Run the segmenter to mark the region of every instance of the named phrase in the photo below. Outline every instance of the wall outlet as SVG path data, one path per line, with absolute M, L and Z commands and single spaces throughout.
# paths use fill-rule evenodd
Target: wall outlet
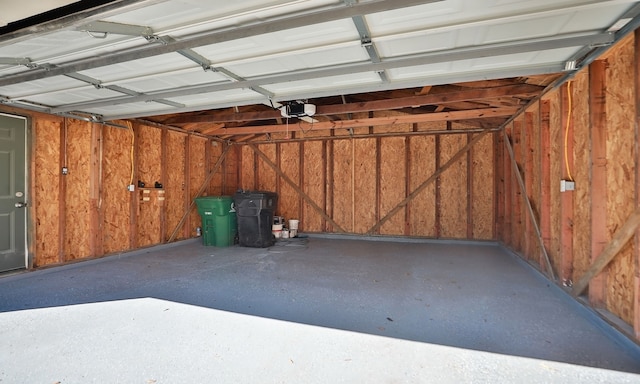
M 134 184 L 130 184 L 131 185 L 128 185 L 127 189 L 129 190 L 127 191 L 134 192 L 135 190 L 135 186 Z
M 575 182 L 571 180 L 561 180 L 560 187 L 560 191 L 562 192 L 571 191 L 575 190 Z

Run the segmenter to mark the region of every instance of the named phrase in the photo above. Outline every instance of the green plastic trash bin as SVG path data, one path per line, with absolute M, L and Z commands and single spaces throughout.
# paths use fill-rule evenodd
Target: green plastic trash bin
M 199 197 L 195 199 L 202 222 L 202 230 L 203 244 L 206 246 L 226 247 L 234 244 L 237 231 L 237 220 L 232 197 L 228 196 L 207 196 L 205 197 Z

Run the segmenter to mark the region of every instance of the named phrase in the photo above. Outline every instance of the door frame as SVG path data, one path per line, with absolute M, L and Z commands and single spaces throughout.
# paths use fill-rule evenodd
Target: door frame
M 25 164 L 25 200 L 27 204 L 25 211 L 25 241 L 24 245 L 25 249 L 25 258 L 24 265 L 27 270 L 33 269 L 34 263 L 33 247 L 34 238 L 33 234 L 34 225 L 33 220 L 35 208 L 34 205 L 34 189 L 32 188 L 33 172 L 32 162 L 33 158 L 33 150 L 32 121 L 31 116 L 14 113 L 0 109 L 0 115 L 23 120 L 25 125 L 25 156 L 24 160 Z

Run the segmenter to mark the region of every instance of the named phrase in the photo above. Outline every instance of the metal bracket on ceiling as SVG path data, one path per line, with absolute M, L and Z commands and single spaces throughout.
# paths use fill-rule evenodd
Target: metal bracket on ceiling
M 4 57 L 0 57 L 0 65 L 17 65 L 15 66 L 21 65 L 29 67 L 34 65 L 30 58 L 22 58 Z
M 381 63 L 381 59 L 378 53 L 374 43 L 371 37 L 371 33 L 363 16 L 357 15 L 359 16 L 353 16 L 352 20 L 360 36 L 360 41 L 361 45 L 366 51 L 372 63 Z M 375 71 L 379 76 L 382 82 L 387 83 L 389 80 L 385 70 Z M 349 0 L 344 0 L 347 5 L 351 5 L 352 2 Z
M 170 106 L 177 108 L 184 108 L 187 106 L 186 105 L 168 100 L 164 99 L 155 99 L 153 100 L 149 100 L 146 102 L 154 102 Z
M 148 40 L 154 36 L 154 32 L 151 27 L 102 21 L 96 21 L 77 27 L 76 30 L 86 32 L 95 38 L 106 38 L 108 34 L 112 33 L 112 34 L 132 36 L 141 36 Z M 94 34 L 104 34 L 100 36 Z
M 103 88 L 102 82 L 101 81 L 85 75 L 78 73 L 69 73 L 65 75 L 65 76 L 93 85 L 96 89 L 100 89 Z

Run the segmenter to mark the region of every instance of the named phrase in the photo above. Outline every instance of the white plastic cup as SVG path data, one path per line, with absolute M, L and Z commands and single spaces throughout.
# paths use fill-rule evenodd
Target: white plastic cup
M 284 239 L 288 239 L 289 237 L 289 230 L 285 229 L 281 231 L 282 235 L 283 240 Z

